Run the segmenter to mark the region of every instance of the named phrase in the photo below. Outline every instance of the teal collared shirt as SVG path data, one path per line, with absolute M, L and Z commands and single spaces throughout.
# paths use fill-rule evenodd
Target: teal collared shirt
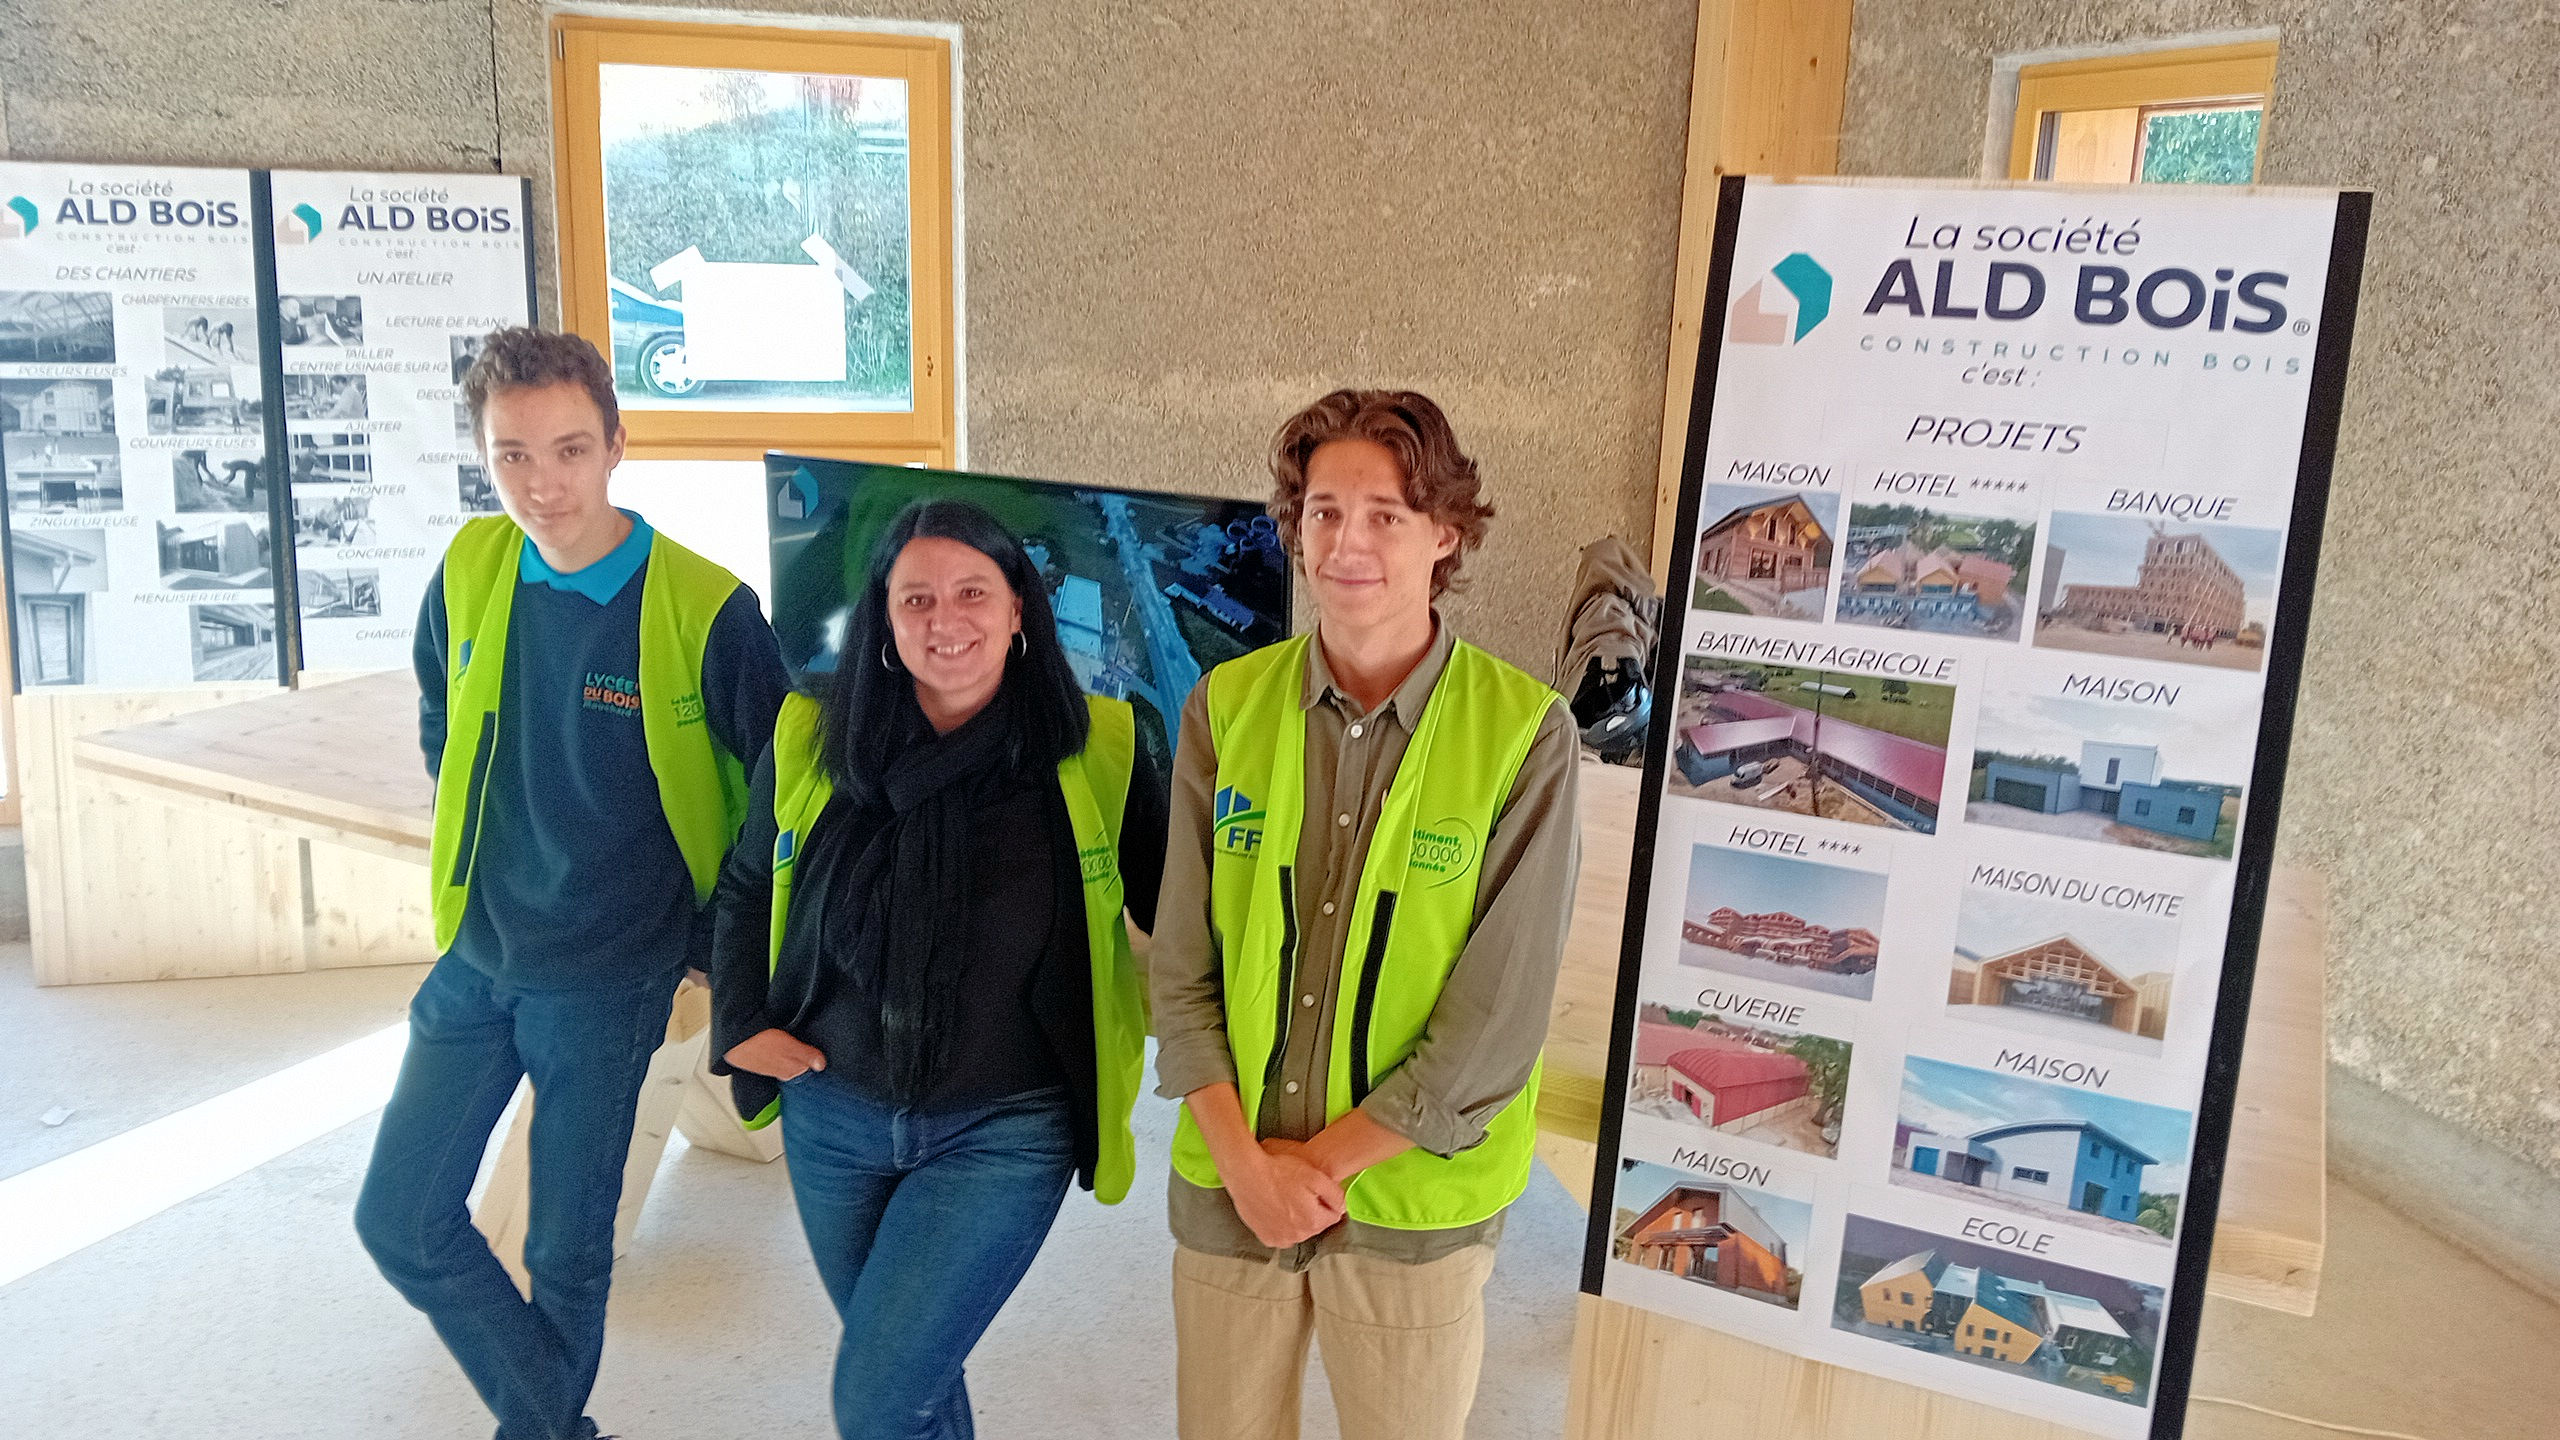
M 621 511 L 632 523 L 631 532 L 616 548 L 594 563 L 573 572 L 559 572 L 543 559 L 530 536 L 525 539 L 520 553 L 519 576 L 521 583 L 545 584 L 562 591 L 578 594 L 601 606 L 610 604 L 648 557 L 654 537 L 653 528 L 634 511 Z

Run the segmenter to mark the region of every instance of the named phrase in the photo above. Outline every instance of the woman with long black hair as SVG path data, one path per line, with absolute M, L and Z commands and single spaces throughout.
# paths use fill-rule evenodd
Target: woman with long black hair
M 845 1326 L 833 1376 L 836 1425 L 846 1439 L 962 1440 L 973 1435 L 963 1362 L 1040 1249 L 1071 1176 L 1115 1204 L 1131 1183 L 1130 1109 L 1142 1080 L 1145 1017 L 1121 915 L 1151 928 L 1166 829 L 1163 784 L 1137 747 L 1129 704 L 1082 695 L 1060 644 L 1046 591 L 1020 540 L 975 505 L 923 500 L 897 516 L 879 542 L 822 700 L 792 696 L 753 778 L 748 820 L 721 878 L 715 946 L 714 1050 L 750 1125 L 781 1115 L 795 1198 L 823 1283 Z

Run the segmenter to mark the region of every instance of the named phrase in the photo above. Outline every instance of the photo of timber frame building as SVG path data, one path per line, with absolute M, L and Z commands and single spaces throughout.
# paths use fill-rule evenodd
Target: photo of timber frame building
M 2271 610 L 2282 541 L 2280 532 L 2222 524 L 2193 524 L 2176 528 L 2136 517 L 2056 513 L 2048 526 L 2047 578 L 2034 639 L 2035 646 L 2239 669 L 2258 669 L 2266 643 L 2262 615 Z
M 2176 918 L 1977 886 L 1962 893 L 1946 994 L 1951 1016 L 2020 1034 L 2144 1055 L 2159 1055 L 2172 1020 L 2171 1005 L 2183 936 Z
M 1948 1004 L 1959 1006 L 2007 1006 L 2059 1016 L 2155 1040 L 2164 1037 L 2172 976 L 2156 970 L 2128 978 L 2067 933 L 1996 955 L 1981 957 L 1958 947 L 1950 977 Z
M 1693 603 L 1699 609 L 1818 621 L 1832 576 L 1833 552 L 1832 529 L 1839 503 L 1838 496 L 1817 492 L 1791 492 L 1757 485 L 1707 485 L 1701 499 L 1701 514 L 1718 516 L 1699 535 Z
M 1798 1305 L 1802 1276 L 1796 1260 L 1806 1243 L 1811 1207 L 1779 1196 L 1630 1159 L 1622 1164 L 1612 1256 L 1624 1263 L 1791 1309 Z
M 2156 1286 L 1854 1215 L 1847 1216 L 1833 1305 L 1833 1329 L 2137 1406 L 2147 1402 L 2165 1294 Z
M 2200 631 L 2221 639 L 2235 639 L 2246 622 L 2244 589 L 2241 579 L 2202 535 L 2169 533 L 2156 527 L 2147 543 L 2137 583 L 2130 585 L 2069 584 L 2064 587 L 2059 616 L 2119 624 L 2156 633 Z

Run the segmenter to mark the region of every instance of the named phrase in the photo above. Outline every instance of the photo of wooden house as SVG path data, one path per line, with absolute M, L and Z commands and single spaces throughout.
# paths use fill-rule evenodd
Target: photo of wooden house
M 1801 1281 L 1800 1256 L 1809 1236 L 1810 1205 L 1769 1191 L 1701 1177 L 1695 1173 L 1630 1159 L 1621 1162 L 1612 1257 L 1621 1263 L 1791 1309 L 1798 1303 Z
M 1675 1186 L 1622 1231 L 1624 1260 L 1726 1290 L 1745 1290 L 1770 1295 L 1784 1295 L 1788 1248 L 1732 1186 L 1709 1183 Z
M 1705 486 L 1699 513 L 1711 517 L 1699 536 L 1693 602 L 1699 609 L 1809 620 L 1820 620 L 1833 569 L 1833 529 L 1840 501 L 1835 495 L 1738 484 Z
M 99 379 L 0 380 L 0 433 L 23 432 L 47 435 L 91 435 L 116 433 L 111 381 Z

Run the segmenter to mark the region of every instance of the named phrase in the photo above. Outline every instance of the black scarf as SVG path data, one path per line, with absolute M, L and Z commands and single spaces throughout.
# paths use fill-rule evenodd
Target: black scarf
M 910 1104 L 943 1066 L 949 1037 L 960 1020 L 967 968 L 970 902 L 968 889 L 977 811 L 1001 794 L 1020 761 L 1020 729 L 1007 694 L 1001 689 L 982 712 L 948 733 L 937 734 L 913 712 L 905 742 L 869 789 L 866 820 L 876 821 L 853 860 L 848 878 L 853 904 L 834 908 L 827 950 L 861 1002 L 877 1008 L 893 1103 Z

